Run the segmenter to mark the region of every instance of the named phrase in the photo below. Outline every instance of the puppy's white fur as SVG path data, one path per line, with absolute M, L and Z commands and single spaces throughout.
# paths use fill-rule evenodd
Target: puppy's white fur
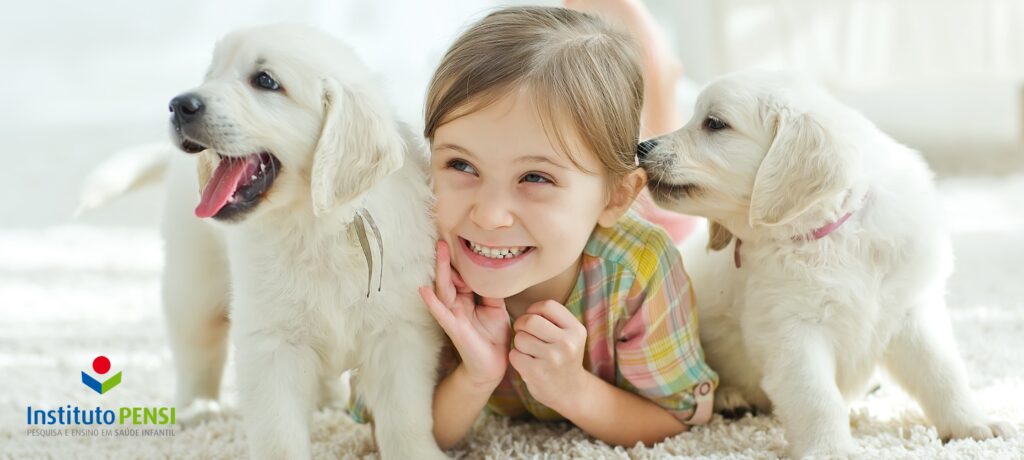
M 659 138 L 657 148 L 642 162 L 651 177 L 650 187 L 657 203 L 675 211 L 707 217 L 717 224 L 713 246 L 723 250 L 707 253 L 696 245 L 708 240 L 692 240 L 683 248 L 698 298 L 702 342 L 709 363 L 722 377 L 715 404 L 720 411 L 752 407 L 775 412 L 782 420 L 792 456 L 844 456 L 856 451 L 849 427 L 847 400 L 860 395 L 877 365 L 881 363 L 921 405 L 943 438 L 988 438 L 1011 433 L 1009 425 L 988 421 L 971 397 L 966 371 L 955 346 L 944 301 L 945 282 L 952 270 L 951 242 L 943 225 L 931 173 L 919 155 L 889 138 L 863 117 L 816 89 L 771 74 L 751 73 L 727 76 L 714 82 L 699 96 L 693 120 L 680 130 Z M 853 216 L 830 235 L 820 239 L 806 238 L 815 230 L 849 213 Z M 734 264 L 735 238 L 742 240 L 739 269 Z M 709 118 L 723 121 L 728 126 L 718 130 Z
M 190 92 L 204 100 L 206 120 L 198 179 L 195 160 L 179 152 L 172 162 L 163 225 L 166 249 L 163 296 L 177 371 L 177 406 L 193 412 L 216 406 L 225 358 L 229 325 L 236 350 L 240 404 L 252 458 L 310 458 L 310 412 L 335 394 L 341 372 L 358 368 L 360 390 L 374 416 L 376 441 L 384 458 L 444 458 L 433 439 L 431 405 L 441 334 L 417 294 L 417 287 L 431 283 L 435 229 L 431 219 L 426 156 L 421 142 L 392 118 L 374 89 L 369 74 L 351 51 L 325 35 L 297 26 L 273 26 L 233 32 L 217 45 L 205 83 Z M 280 158 L 282 170 L 258 206 L 236 223 L 221 223 L 198 219 L 192 215 L 203 183 L 218 160 L 213 151 L 226 156 L 268 151 Z M 368 211 L 382 232 L 383 262 L 369 231 L 374 271 L 368 298 L 367 262 L 356 236 L 354 218 L 358 210 Z M 259 71 L 271 71 L 286 91 L 267 91 L 253 86 L 252 76 Z

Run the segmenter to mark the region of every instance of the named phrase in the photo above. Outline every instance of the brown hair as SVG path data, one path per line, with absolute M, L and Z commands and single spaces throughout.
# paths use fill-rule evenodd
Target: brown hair
M 440 125 L 488 106 L 518 86 L 530 91 L 542 113 L 546 131 L 578 169 L 584 170 L 570 148 L 571 135 L 578 135 L 584 146 L 596 154 L 610 178 L 610 186 L 615 187 L 623 176 L 636 169 L 634 158 L 640 127 L 640 117 L 643 100 L 643 82 L 638 49 L 630 38 L 594 16 L 562 8 L 540 7 L 512 7 L 493 12 L 472 26 L 458 38 L 445 55 L 430 84 L 426 102 L 424 136 L 431 141 Z M 556 127 L 555 121 L 567 122 L 576 132 L 564 132 Z

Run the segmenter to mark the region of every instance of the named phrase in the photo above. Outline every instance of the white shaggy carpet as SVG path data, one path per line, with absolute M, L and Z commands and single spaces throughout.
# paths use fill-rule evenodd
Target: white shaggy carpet
M 232 414 L 189 430 L 176 429 L 174 437 L 28 436 L 25 406 L 50 409 L 70 404 L 82 407 L 159 406 L 171 404 L 173 374 L 159 307 L 160 243 L 155 229 L 65 225 L 36 230 L 0 230 L 0 458 L 243 458 L 247 451 L 239 418 Z M 944 179 L 939 186 L 952 220 L 958 265 L 949 285 L 949 303 L 960 350 L 966 360 L 979 404 L 993 417 L 1009 421 L 1024 433 L 1024 230 L 1024 176 Z M 785 450 L 778 421 L 764 415 L 728 422 L 717 416 L 711 424 L 677 436 L 651 448 L 611 448 L 566 425 L 516 422 L 491 417 L 452 455 L 458 458 L 778 458 Z M 940 443 L 914 403 L 884 379 L 881 388 L 855 405 L 851 417 L 854 435 L 864 451 L 861 458 L 951 458 L 996 459 L 1024 458 L 1024 439 Z M 315 413 L 312 434 L 316 458 L 375 458 L 367 427 L 352 424 L 338 409 Z M 115 370 L 123 371 L 123 383 L 108 393 L 100 396 L 80 384 L 80 375 L 98 354 L 109 357 Z M 235 389 L 232 368 L 228 368 L 224 395 L 230 405 Z

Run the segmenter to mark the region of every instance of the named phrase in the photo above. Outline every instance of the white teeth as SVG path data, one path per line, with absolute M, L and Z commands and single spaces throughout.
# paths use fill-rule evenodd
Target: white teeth
M 257 176 L 256 175 L 252 175 L 251 178 L 251 180 L 255 181 L 257 178 Z
M 489 258 L 500 259 L 504 259 L 516 257 L 526 250 L 528 247 L 508 248 L 499 249 L 495 248 L 490 248 L 476 244 L 477 243 L 470 242 L 472 250 L 476 253 Z

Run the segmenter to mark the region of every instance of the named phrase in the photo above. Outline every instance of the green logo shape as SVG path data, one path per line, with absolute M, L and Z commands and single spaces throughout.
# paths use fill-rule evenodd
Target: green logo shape
M 105 381 L 101 382 L 98 381 L 94 378 L 83 371 L 81 372 L 82 378 L 82 383 L 100 394 L 104 394 L 121 383 L 122 372 L 118 372 Z

